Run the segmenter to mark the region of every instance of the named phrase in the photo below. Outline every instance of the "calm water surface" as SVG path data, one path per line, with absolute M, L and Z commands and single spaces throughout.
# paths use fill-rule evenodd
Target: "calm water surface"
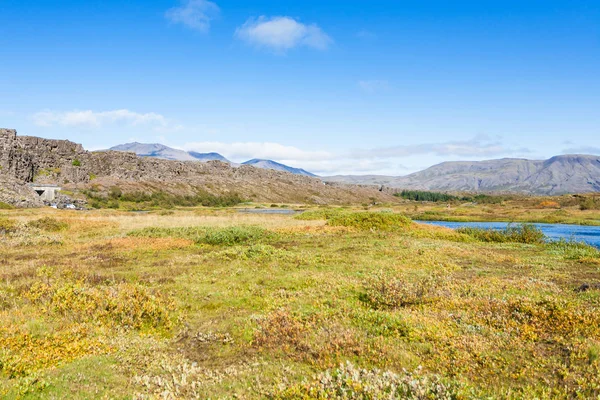
M 550 240 L 555 240 L 564 239 L 569 240 L 582 241 L 594 246 L 600 248 L 600 226 L 590 226 L 559 224 L 551 224 L 535 223 L 534 225 L 540 229 Z M 458 222 L 436 221 L 416 221 L 422 223 L 436 225 L 455 229 L 461 227 L 471 227 L 501 230 L 506 228 L 509 223 L 501 222 Z
M 269 208 L 265 209 L 238 209 L 238 212 L 244 213 L 261 214 L 295 214 L 300 212 L 302 211 L 298 211 L 291 209 L 282 209 L 272 208 Z

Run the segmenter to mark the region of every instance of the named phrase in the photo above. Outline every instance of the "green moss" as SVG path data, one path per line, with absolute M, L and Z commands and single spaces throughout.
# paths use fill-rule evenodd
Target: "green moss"
M 8 210 L 16 208 L 13 205 L 6 203 L 0 201 L 0 210 Z

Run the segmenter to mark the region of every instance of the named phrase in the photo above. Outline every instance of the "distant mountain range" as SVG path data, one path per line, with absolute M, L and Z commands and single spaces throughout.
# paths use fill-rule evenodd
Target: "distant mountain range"
M 270 160 L 257 159 L 252 159 L 241 164 L 245 165 L 251 165 L 258 168 L 269 169 L 287 172 L 294 174 L 315 177 L 318 176 L 303 169 L 290 167 L 280 163 Z
M 196 161 L 205 162 L 215 160 L 231 163 L 231 162 L 221 155 L 217 153 L 206 153 L 188 152 L 176 149 L 160 144 L 149 144 L 134 142 L 118 145 L 111 148 L 108 150 L 126 152 L 132 152 L 143 157 L 151 157 L 170 160 L 183 161 Z
M 507 158 L 497 160 L 445 162 L 406 176 L 352 175 L 321 177 L 325 182 L 367 185 L 379 185 L 393 188 L 455 192 L 511 192 L 552 195 L 570 193 L 600 192 L 600 157 L 591 155 L 561 155 L 545 160 L 534 160 Z M 218 153 L 201 153 L 178 150 L 159 144 L 128 143 L 111 148 L 110 150 L 133 152 L 140 156 L 183 161 L 196 161 L 205 162 L 215 160 L 222 161 L 239 167 Z M 241 164 L 264 169 L 283 171 L 298 175 L 316 177 L 316 175 L 300 168 L 294 168 L 271 160 L 253 159 Z
M 359 184 L 373 184 L 405 189 L 459 192 L 514 192 L 551 195 L 569 193 L 600 192 L 600 157 L 591 155 L 562 155 L 553 157 L 547 160 L 506 159 L 469 162 L 445 162 L 416 173 L 401 177 L 369 175 L 363 176 L 333 176 L 321 178 L 327 182 L 333 182 Z
M 108 150 L 126 152 L 133 152 L 139 156 L 181 161 L 193 161 L 206 162 L 215 160 L 225 162 L 238 167 L 240 164 L 234 163 L 218 153 L 213 152 L 209 153 L 188 152 L 176 149 L 160 144 L 148 144 L 133 142 L 112 147 Z M 253 159 L 242 163 L 242 165 L 250 165 L 258 168 L 275 170 L 287 172 L 298 175 L 316 177 L 316 175 L 299 168 L 294 168 L 271 160 Z

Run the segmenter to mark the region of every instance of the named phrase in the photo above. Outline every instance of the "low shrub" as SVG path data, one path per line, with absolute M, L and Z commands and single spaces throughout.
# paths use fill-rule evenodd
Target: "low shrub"
M 29 246 L 52 245 L 57 245 L 62 243 L 62 236 L 54 233 L 44 232 L 41 229 L 22 222 L 18 222 L 0 217 L 0 245 L 13 247 L 18 246 Z
M 375 212 L 349 212 L 347 213 L 341 213 L 330 216 L 328 220 L 328 225 L 333 226 L 339 226 L 352 227 L 361 230 L 375 230 L 390 231 L 408 227 L 411 223 L 411 219 L 399 214 Z
M 258 320 L 258 329 L 254 332 L 253 345 L 261 350 L 280 352 L 287 357 L 317 365 L 330 364 L 348 356 L 359 356 L 365 350 L 361 345 L 361 340 L 352 329 L 344 326 L 338 321 L 332 318 L 328 318 L 321 314 L 312 314 L 304 315 L 291 312 L 285 309 L 280 309 L 274 311 Z
M 443 379 L 435 375 L 425 375 L 420 368 L 413 373 L 404 370 L 400 373 L 375 369 L 369 370 L 356 367 L 348 361 L 334 370 L 329 370 L 316 376 L 312 381 L 291 386 L 275 394 L 272 398 L 284 400 L 317 399 L 354 399 L 358 400 L 373 399 L 395 399 L 418 400 L 430 399 L 447 400 L 462 398 L 461 393 L 461 387 L 457 384 Z
M 236 226 L 232 227 L 215 229 L 208 229 L 200 242 L 213 245 L 224 245 L 228 246 L 245 243 L 252 243 L 264 238 L 268 235 L 268 231 L 262 228 L 254 226 Z
M 600 324 L 600 315 L 593 310 L 583 308 L 576 303 L 554 297 L 548 297 L 540 299 L 533 299 L 526 297 L 521 296 L 501 299 L 489 298 L 483 298 L 475 299 L 466 304 L 473 313 L 473 320 L 469 322 L 487 326 L 504 334 L 520 338 L 527 341 L 542 341 L 546 343 L 552 343 L 559 338 L 563 340 L 569 338 L 598 335 Z
M 320 209 L 314 209 L 305 211 L 300 214 L 296 215 L 294 218 L 298 220 L 303 220 L 307 221 L 316 220 L 326 220 L 334 216 L 344 212 L 344 210 L 340 208 L 322 208 Z
M 287 310 L 280 309 L 273 312 L 258 321 L 259 328 L 254 333 L 253 345 L 262 348 L 280 348 L 289 351 L 304 348 L 304 341 L 310 330 L 311 321 L 305 318 L 293 314 Z
M 68 224 L 62 221 L 57 220 L 51 217 L 44 217 L 34 221 L 29 222 L 26 226 L 49 232 L 57 232 L 62 231 L 68 229 Z
M 16 208 L 13 205 L 3 202 L 0 201 L 0 210 L 8 210 Z
M 245 202 L 237 193 L 232 193 L 217 195 L 212 194 L 205 191 L 199 191 L 193 195 L 177 195 L 161 191 L 149 193 L 143 192 L 131 192 L 123 193 L 119 187 L 114 187 L 109 190 L 108 196 L 93 190 L 83 191 L 90 201 L 90 205 L 95 208 L 119 208 L 122 203 L 135 205 L 135 209 L 153 208 L 194 207 L 198 206 L 213 207 L 230 207 Z
M 457 229 L 457 232 L 471 236 L 480 241 L 485 242 L 510 243 L 539 244 L 544 242 L 545 236 L 541 230 L 533 225 L 529 224 L 524 224 L 517 226 L 508 225 L 505 229 L 501 230 L 488 229 L 472 227 L 461 227 Z
M 378 337 L 388 337 L 392 338 L 409 337 L 412 330 L 411 325 L 405 320 L 403 316 L 396 312 L 384 310 L 376 310 L 369 308 L 357 307 L 351 314 L 352 320 L 354 325 L 366 331 L 369 336 Z
M 16 222 L 10 219 L 0 217 L 0 234 L 6 234 L 14 232 L 17 230 L 17 226 Z
M 363 299 L 374 309 L 398 308 L 428 303 L 434 300 L 437 296 L 443 280 L 439 273 L 434 273 L 428 276 L 411 281 L 404 279 L 380 275 L 368 281 L 365 288 L 367 292 L 363 295 Z
M 592 258 L 600 258 L 600 250 L 586 243 L 573 241 L 568 241 L 562 238 L 561 240 L 552 242 L 548 244 L 549 251 L 554 254 L 561 256 L 566 259 L 573 260 L 580 260 Z
M 6 326 L 0 326 L 0 374 L 9 378 L 28 377 L 35 376 L 37 371 L 56 366 L 62 363 L 67 363 L 79 358 L 90 355 L 110 352 L 110 346 L 93 335 L 88 327 L 66 323 L 64 328 L 56 332 L 50 332 L 42 334 L 31 334 L 26 327 L 10 324 Z M 0 397 L 5 398 L 4 393 L 0 392 Z
M 463 198 L 463 200 L 470 201 L 480 204 L 500 204 L 507 200 L 511 200 L 511 197 L 508 196 L 494 195 L 479 194 L 477 195 Z
M 255 244 L 250 246 L 234 246 L 215 254 L 215 256 L 222 259 L 231 260 L 237 259 L 238 260 L 246 260 L 267 261 L 273 259 L 284 261 L 291 258 L 287 251 L 279 249 L 269 245 L 261 244 Z
M 170 298 L 140 285 L 128 283 L 121 283 L 117 285 L 102 286 L 94 287 L 81 280 L 59 279 L 55 281 L 47 279 L 34 283 L 25 295 L 34 305 L 42 306 L 46 312 L 66 317 L 73 321 L 82 322 L 96 322 L 111 326 L 137 330 L 148 329 L 171 328 L 172 324 L 171 312 L 174 308 L 174 304 Z
M 600 198 L 598 197 L 582 197 L 580 200 L 580 210 L 584 211 L 587 210 L 600 210 Z
M 152 227 L 134 231 L 128 233 L 128 236 L 141 237 L 161 238 L 168 237 L 180 238 L 192 240 L 197 244 L 205 244 L 230 246 L 239 244 L 254 243 L 263 239 L 272 238 L 275 234 L 260 227 L 252 226 L 234 226 L 223 228 L 199 227 L 171 228 L 156 228 Z

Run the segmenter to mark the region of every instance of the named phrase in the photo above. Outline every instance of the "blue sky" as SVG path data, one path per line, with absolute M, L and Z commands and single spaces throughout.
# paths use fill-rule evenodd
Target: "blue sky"
M 188 150 L 217 151 L 237 162 L 252 158 L 269 158 L 321 174 L 406 174 L 442 161 L 490 159 L 504 157 L 544 158 L 563 153 L 600 153 L 600 1 L 479 0 L 357 1 L 109 0 L 34 0 L 0 0 L 0 127 L 16 128 L 20 134 L 73 140 L 92 150 L 130 141 L 157 142 Z

